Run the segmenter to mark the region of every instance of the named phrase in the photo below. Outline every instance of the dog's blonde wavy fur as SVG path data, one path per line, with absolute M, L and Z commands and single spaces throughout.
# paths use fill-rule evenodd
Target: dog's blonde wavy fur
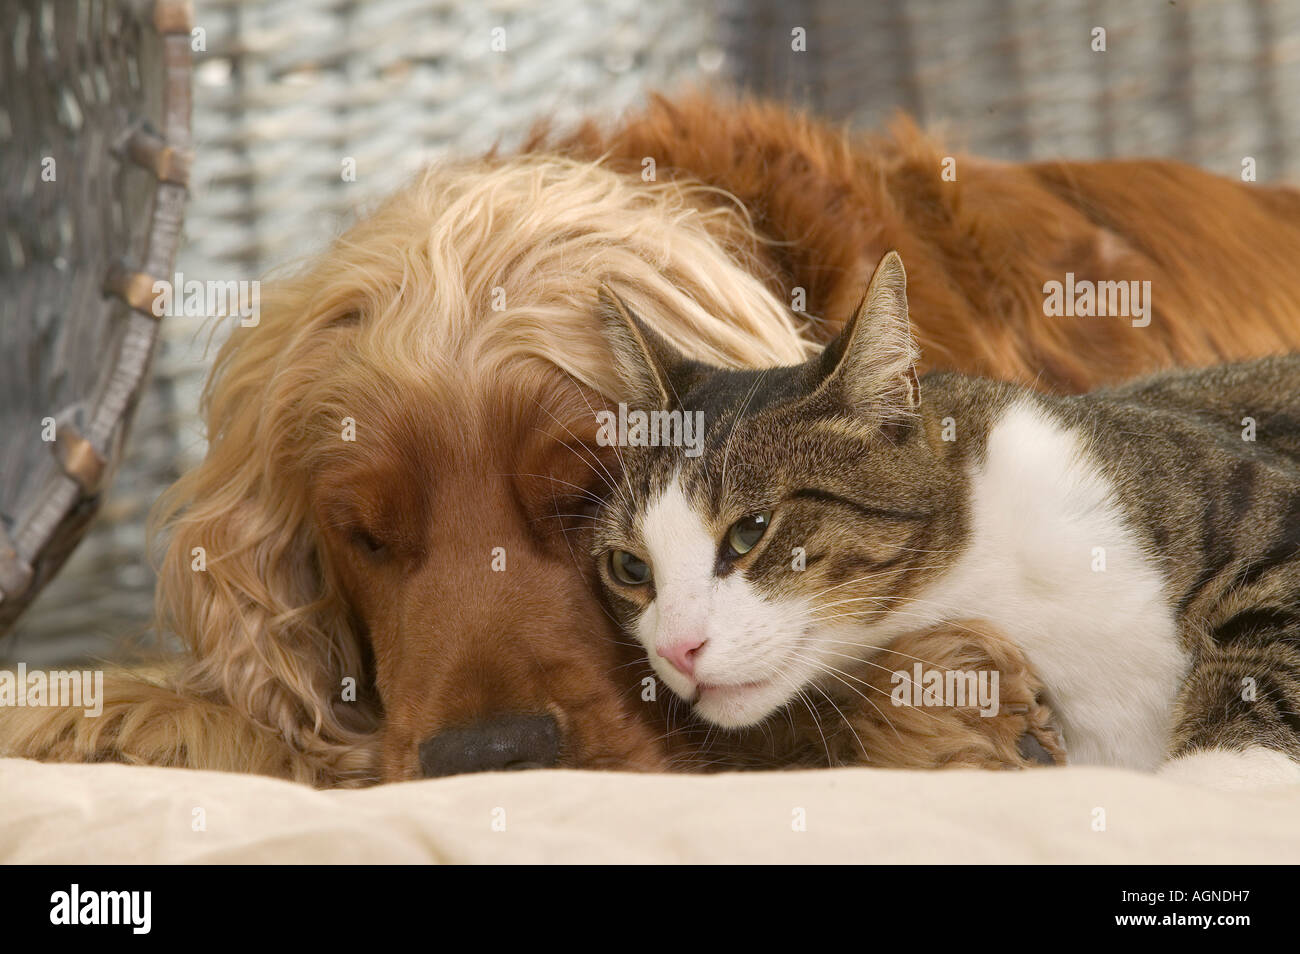
M 435 165 L 343 235 L 298 273 L 264 285 L 258 326 L 235 329 L 218 354 L 203 397 L 209 447 L 205 460 L 159 499 L 153 525 L 168 539 L 159 570 L 156 625 L 184 641 L 185 655 L 158 678 L 113 674 L 102 718 L 89 720 L 67 710 L 12 710 L 0 716 L 0 749 L 8 754 L 59 760 L 107 759 L 272 774 L 320 785 L 360 784 L 373 779 L 379 713 L 374 703 L 335 704 L 345 677 L 362 673 L 362 649 L 323 563 L 305 492 L 308 476 L 338 452 L 341 423 L 361 403 L 382 404 L 406 384 L 462 402 L 478 383 L 504 373 L 553 379 L 562 373 L 617 400 L 619 385 L 592 314 L 598 283 L 609 280 L 664 337 L 689 354 L 727 366 L 798 362 L 808 348 L 796 318 L 763 284 L 759 241 L 739 205 L 700 200 L 695 186 L 643 183 L 592 163 L 536 156 Z

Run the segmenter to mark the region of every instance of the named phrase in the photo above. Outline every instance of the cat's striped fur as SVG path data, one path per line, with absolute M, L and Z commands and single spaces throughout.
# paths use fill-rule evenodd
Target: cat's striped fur
M 807 687 L 845 694 L 836 673 L 901 633 L 963 618 L 983 618 L 1020 644 L 1045 684 L 1072 761 L 1150 768 L 1196 751 L 1263 748 L 1290 758 L 1300 781 L 1300 357 L 1280 357 L 1210 369 L 1177 372 L 1082 396 L 1049 396 L 1011 385 L 946 373 L 915 380 L 902 264 L 892 252 L 881 264 L 857 316 L 823 354 L 800 367 L 724 372 L 682 359 L 657 340 L 610 292 L 603 297 L 607 328 L 626 378 L 643 405 L 704 411 L 704 453 L 691 458 L 672 446 L 624 449 L 625 481 L 600 514 L 594 547 L 611 605 L 629 631 L 643 642 L 662 679 L 709 719 L 727 727 L 758 724 Z M 649 564 L 649 580 L 633 586 L 611 573 L 610 554 L 619 550 Z M 768 512 L 763 534 L 747 553 L 730 547 L 729 527 Z M 660 655 L 668 643 L 682 660 L 681 639 L 690 639 L 689 666 L 669 665 Z

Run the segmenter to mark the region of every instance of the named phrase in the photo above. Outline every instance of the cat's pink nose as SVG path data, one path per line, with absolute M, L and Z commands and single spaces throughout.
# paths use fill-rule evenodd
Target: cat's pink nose
M 685 637 L 659 643 L 656 647 L 657 653 L 666 660 L 677 670 L 687 676 L 693 676 L 695 665 L 695 657 L 706 641 L 703 636 L 690 635 Z

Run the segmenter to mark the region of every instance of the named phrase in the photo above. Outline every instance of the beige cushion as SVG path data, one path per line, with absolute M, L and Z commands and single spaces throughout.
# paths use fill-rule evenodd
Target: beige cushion
M 1232 795 L 1183 786 L 1167 780 L 1119 770 L 1077 768 L 1011 772 L 912 772 L 853 769 L 698 777 L 555 771 L 478 775 L 383 786 L 367 790 L 324 792 L 261 777 L 107 765 L 48 765 L 0 759 L 0 861 L 5 862 L 934 862 L 1293 862 L 1300 857 L 1300 788 Z M 1094 830 L 1098 809 L 1104 810 L 1104 831 Z M 806 831 L 793 830 L 798 811 L 806 820 Z M 199 808 L 205 830 L 195 830 Z

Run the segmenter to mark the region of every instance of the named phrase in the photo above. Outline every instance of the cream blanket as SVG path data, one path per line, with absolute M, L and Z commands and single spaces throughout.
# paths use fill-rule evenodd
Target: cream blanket
M 317 791 L 286 782 L 252 776 L 106 765 L 46 765 L 0 758 L 0 863 L 212 862 L 344 863 L 655 862 L 1025 862 L 1159 863 L 1300 861 L 1300 786 L 1246 794 L 1217 793 L 1131 772 L 1090 768 L 1045 769 L 1022 772 L 915 772 L 851 769 L 699 777 L 556 771 L 477 775 L 391 785 L 357 791 Z

